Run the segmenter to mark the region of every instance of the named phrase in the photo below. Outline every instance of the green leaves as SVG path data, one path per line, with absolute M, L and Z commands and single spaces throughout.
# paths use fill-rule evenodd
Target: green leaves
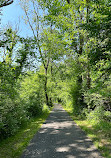
M 21 4 L 25 14 L 25 21 L 29 26 L 32 31 L 32 37 L 22 38 L 19 37 L 16 30 L 14 30 L 10 27 L 4 32 L 0 43 L 2 59 L 0 62 L 0 81 L 1 87 L 0 94 L 2 98 L 5 98 L 5 102 L 2 100 L 0 103 L 2 106 L 3 118 L 7 117 L 9 121 L 6 125 L 4 120 L 1 124 L 6 131 L 6 127 L 9 122 L 12 122 L 9 129 L 13 131 L 14 124 L 17 128 L 23 111 L 25 111 L 23 121 L 26 115 L 31 117 L 40 114 L 45 100 L 48 106 L 52 105 L 52 101 L 60 100 L 65 104 L 70 103 L 76 115 L 80 115 L 85 107 L 89 113 L 90 109 L 95 110 L 90 113 L 89 117 L 97 119 L 100 118 L 102 114 L 101 107 L 107 110 L 111 109 L 111 62 L 110 63 L 111 57 L 111 27 L 110 23 L 111 19 L 111 13 L 110 0 L 106 1 L 104 0 L 100 1 L 90 0 L 75 0 L 70 1 L 70 6 L 67 2 L 67 0 L 30 0 L 21 0 Z M 15 108 L 18 112 L 14 111 L 16 97 L 23 101 L 23 110 L 21 106 L 20 110 L 17 102 L 17 108 Z M 17 119 L 13 122 L 13 115 L 15 115 Z M 22 76 L 23 72 L 28 74 L 28 76 Z M 12 115 L 11 113 L 8 108 L 12 109 Z M 10 107 L 8 104 L 8 99 L 10 103 Z M 21 86 L 18 90 L 18 85 Z M 4 103 L 8 106 L 3 106 Z

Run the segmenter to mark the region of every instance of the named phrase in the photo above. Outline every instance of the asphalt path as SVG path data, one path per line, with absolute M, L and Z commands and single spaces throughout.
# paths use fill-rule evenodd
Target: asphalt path
M 74 122 L 68 114 L 61 106 L 56 104 L 54 108 L 45 122 L 35 136 L 34 136 L 29 145 L 25 150 L 22 155 L 21 158 L 103 158 L 100 154 L 99 152 L 93 144 L 92 142 L 86 135 Z

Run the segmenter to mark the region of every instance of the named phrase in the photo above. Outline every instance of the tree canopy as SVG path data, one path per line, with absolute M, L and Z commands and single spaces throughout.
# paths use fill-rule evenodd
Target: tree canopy
M 1 54 L 0 61 L 0 107 L 1 111 L 0 130 L 2 137 L 5 137 L 14 134 L 21 126 L 24 122 L 29 120 L 29 118 L 41 115 L 44 104 L 48 105 L 48 108 L 52 107 L 54 102 L 61 102 L 63 105 L 72 107 L 74 115 L 93 119 L 98 118 L 97 120 L 99 123 L 99 118 L 104 120 L 111 117 L 103 115 L 102 111 L 107 112 L 105 111 L 111 112 L 111 41 L 111 5 L 110 0 L 97 0 L 99 1 L 91 0 L 20 0 L 20 5 L 24 12 L 23 18 L 25 23 L 28 25 L 30 31 L 32 31 L 32 36 L 28 36 L 25 38 L 21 37 L 16 29 L 14 30 L 11 26 L 2 31 L 0 45 L 0 50 Z M 12 3 L 13 3 L 13 0 L 0 1 L 0 7 L 3 7 Z M 96 115 L 99 110 L 98 117 Z

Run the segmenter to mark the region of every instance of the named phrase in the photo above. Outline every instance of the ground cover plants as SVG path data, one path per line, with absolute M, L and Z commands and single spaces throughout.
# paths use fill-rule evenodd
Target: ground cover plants
M 69 108 L 65 107 L 64 107 L 65 109 L 69 114 L 74 121 L 88 136 L 93 142 L 96 147 L 97 147 L 101 154 L 103 156 L 107 158 L 111 158 L 111 123 L 110 121 L 102 120 L 92 120 L 96 118 L 95 117 L 94 115 L 93 118 L 89 120 L 88 118 L 83 118 L 80 116 L 74 116 L 74 114 L 72 108 L 68 107 Z M 90 114 L 88 115 L 93 115 L 91 114 Z
M 24 124 L 24 127 L 20 128 L 18 132 L 13 136 L 10 137 L 6 139 L 1 141 L 0 144 L 0 158 L 19 158 L 25 148 L 26 148 L 30 141 L 39 129 L 48 116 L 50 111 L 49 110 L 47 106 L 45 104 L 43 111 L 43 113 L 37 117 L 36 118 L 32 118 L 28 123 Z

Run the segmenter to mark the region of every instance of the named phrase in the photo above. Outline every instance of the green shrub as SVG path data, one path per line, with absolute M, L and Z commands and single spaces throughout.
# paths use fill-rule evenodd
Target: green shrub
M 96 107 L 93 111 L 92 109 L 91 111 L 87 116 L 87 120 L 93 124 L 97 124 L 101 121 L 103 120 L 104 112 L 105 112 L 103 107 L 101 106 Z
M 29 71 L 29 75 L 25 77 L 23 81 L 21 83 L 21 87 L 19 91 L 21 100 L 23 101 L 25 109 L 27 112 L 27 116 L 32 117 L 34 117 L 40 115 L 42 112 L 42 108 L 44 103 L 45 97 L 44 98 L 44 93 L 42 81 L 39 77 L 40 76 L 36 73 L 30 73 Z
M 26 116 L 26 112 L 23 108 L 23 105 L 21 105 L 19 100 L 15 99 L 16 100 L 13 100 L 8 97 L 4 95 L 4 97 L 2 94 L 2 99 L 0 103 L 0 132 L 1 138 L 7 137 L 14 134 L 14 133 L 18 131 L 18 129 L 29 119 Z
M 108 122 L 111 122 L 111 112 L 109 111 L 105 111 L 103 117 L 104 120 Z
M 49 108 L 46 104 L 44 104 L 42 110 L 43 113 L 49 113 L 50 109 Z
M 82 101 L 82 89 L 80 85 L 78 85 L 78 84 L 76 81 L 72 83 L 74 84 L 71 86 L 70 94 L 72 99 L 73 111 L 76 116 L 77 116 L 78 114 L 79 116 L 82 111 L 84 107 Z
M 41 97 L 39 93 L 40 92 L 36 92 L 32 94 L 29 96 L 29 101 L 27 105 L 27 109 L 29 116 L 34 117 L 41 114 L 42 112 L 42 106 L 43 106 L 41 101 Z

